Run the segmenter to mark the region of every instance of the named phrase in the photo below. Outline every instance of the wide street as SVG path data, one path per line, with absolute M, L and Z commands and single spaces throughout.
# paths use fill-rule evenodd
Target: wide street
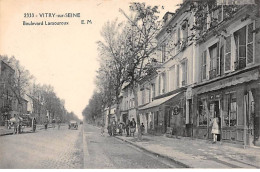
M 68 130 L 68 126 L 62 126 L 59 131 L 57 128 L 49 128 L 46 130 L 39 130 L 35 133 L 28 133 L 16 135 L 0 136 L 0 168 L 12 168 L 30 169 L 34 168 L 39 169 L 56 169 L 79 168 L 83 168 L 83 160 L 82 137 L 82 132 L 81 128 L 78 130 Z
M 80 125 L 79 130 L 68 130 L 67 126 L 63 126 L 60 130 L 56 129 L 48 128 L 48 130 L 39 130 L 35 133 L 31 133 L 16 135 L 1 136 L 0 139 L 0 168 L 9 168 L 13 169 L 15 168 L 30 169 L 34 168 L 39 169 L 59 169 L 100 168 L 176 168 L 181 166 L 175 164 L 171 161 L 164 159 L 143 151 L 126 143 L 108 135 L 102 136 L 100 134 L 100 129 L 90 125 Z

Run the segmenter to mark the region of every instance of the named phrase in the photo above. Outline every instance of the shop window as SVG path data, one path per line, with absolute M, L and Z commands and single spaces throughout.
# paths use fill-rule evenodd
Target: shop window
M 199 126 L 207 126 L 207 120 L 206 105 L 206 100 L 201 100 L 199 101 L 198 102 L 198 107 L 199 105 L 198 110 L 199 108 L 198 114 L 199 112 L 198 116 L 198 120 Z
M 237 105 L 236 94 L 234 93 L 229 93 L 231 94 L 226 94 L 225 97 L 226 109 L 226 113 L 224 113 L 224 126 L 230 127 L 232 126 L 236 126 L 237 124 Z

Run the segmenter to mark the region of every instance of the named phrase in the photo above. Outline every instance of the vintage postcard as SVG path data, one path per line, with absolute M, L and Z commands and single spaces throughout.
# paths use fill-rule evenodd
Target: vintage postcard
M 170 169 L 175 168 L 216 169 L 260 169 L 260 9 L 260 1 L 255 0 L 103 0 L 0 0 L 0 169 Z

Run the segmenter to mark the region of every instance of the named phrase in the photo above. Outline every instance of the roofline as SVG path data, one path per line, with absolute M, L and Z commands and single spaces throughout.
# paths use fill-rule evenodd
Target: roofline
M 183 8 L 187 6 L 186 5 L 192 0 L 187 0 L 183 2 L 181 7 L 175 10 L 175 12 L 171 19 L 169 20 L 165 26 L 163 26 L 163 27 L 155 37 L 157 40 L 159 36 L 159 34 L 160 36 L 162 32 L 165 31 L 166 27 L 171 23 L 172 23 L 173 20 L 178 17 L 182 9 L 185 9 Z M 165 14 L 167 14 L 166 12 Z

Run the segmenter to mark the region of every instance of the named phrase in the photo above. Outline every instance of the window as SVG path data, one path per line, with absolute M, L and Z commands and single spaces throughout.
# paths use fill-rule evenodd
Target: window
M 225 95 L 225 101 L 224 99 L 225 105 L 225 109 L 226 113 L 224 113 L 223 118 L 224 116 L 224 121 L 223 125 L 228 127 L 232 126 L 236 126 L 237 124 L 237 108 L 236 93 L 229 93 Z
M 209 73 L 210 79 L 214 78 L 218 75 L 216 74 L 219 74 L 219 48 L 218 43 L 215 44 L 209 48 L 210 62 L 210 71 Z
M 188 22 L 186 21 L 181 25 L 182 33 L 182 46 L 186 45 L 188 37 Z
M 169 91 L 173 91 L 174 90 L 175 80 L 174 82 L 175 76 L 175 66 L 174 66 L 170 68 L 169 75 Z
M 235 32 L 234 31 L 235 49 L 235 55 L 236 59 L 235 64 L 235 70 L 241 69 L 246 67 L 247 64 L 250 64 L 254 62 L 254 43 L 253 45 L 254 37 L 254 33 L 252 32 L 254 27 L 254 23 L 249 23 L 251 24 L 247 25 Z
M 151 99 L 151 90 L 148 88 L 146 88 L 147 92 L 147 97 L 146 95 L 147 98 L 146 103 L 149 103 Z
M 172 56 L 175 56 L 176 54 L 176 41 L 177 43 L 176 38 L 176 33 L 177 32 L 173 31 L 172 38 L 173 39 L 169 41 L 171 41 L 170 46 L 171 46 L 170 51 Z
M 145 89 L 143 89 L 142 92 L 142 104 L 145 104 L 146 95 L 145 94 Z
M 209 11 L 211 11 L 210 16 L 210 27 L 214 27 L 215 26 L 223 20 L 223 5 L 221 6 L 216 4 L 218 3 L 215 2 L 211 5 L 209 5 Z
M 254 39 L 253 26 L 254 28 L 253 24 L 255 23 L 252 23 L 248 25 L 247 28 L 247 35 L 248 33 L 247 38 L 247 64 L 253 63 L 254 59 L 252 58 L 254 58 L 253 54 L 254 46 L 253 48 L 254 44 L 253 43 Z
M 162 73 L 159 78 L 160 83 L 159 81 L 160 88 L 159 93 L 161 94 L 165 93 L 166 89 L 166 78 L 165 73 Z
M 207 51 L 204 51 L 202 54 L 202 71 L 201 76 L 202 74 L 202 80 L 205 80 L 206 78 L 207 64 Z
M 225 72 L 227 72 L 231 70 L 231 36 L 229 36 L 226 38 L 225 49 L 225 57 L 224 59 L 225 61 L 224 66 L 225 64 L 224 70 L 225 68 Z
M 133 97 L 132 102 L 132 107 L 135 107 L 135 99 Z
M 206 101 L 204 98 L 203 100 L 199 100 L 198 103 L 198 107 L 199 105 L 198 110 L 199 108 L 198 114 L 199 112 L 198 117 L 198 122 L 199 126 L 207 126 L 207 120 L 206 105 Z
M 151 84 L 151 102 L 152 100 L 155 96 L 155 84 Z
M 164 42 L 161 47 L 161 52 L 162 50 L 161 57 L 161 61 L 164 62 L 165 62 L 166 58 L 166 45 Z
M 235 63 L 235 70 L 240 69 L 246 67 L 246 26 L 242 28 L 241 29 L 234 33 L 235 44 L 236 48 L 235 55 L 236 58 Z
M 182 71 L 182 86 L 183 86 L 187 84 L 187 60 L 185 60 L 181 63 Z

